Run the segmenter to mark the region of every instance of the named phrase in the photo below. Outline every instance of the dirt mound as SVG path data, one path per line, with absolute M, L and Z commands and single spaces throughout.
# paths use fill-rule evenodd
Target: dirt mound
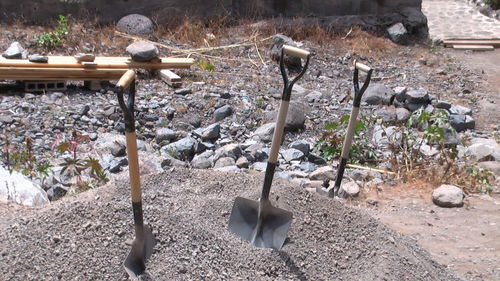
M 282 251 L 255 248 L 227 231 L 229 214 L 234 198 L 239 195 L 257 200 L 262 181 L 261 175 L 237 174 L 198 170 L 177 170 L 147 177 L 143 182 L 146 220 L 152 225 L 159 242 L 148 265 L 151 280 L 448 280 L 458 280 L 442 266 L 431 260 L 429 254 L 416 245 L 414 241 L 397 233 L 366 214 L 343 205 L 336 201 L 311 194 L 284 180 L 276 180 L 271 198 L 280 207 L 293 211 L 294 218 L 287 241 Z M 67 198 L 48 207 L 36 210 L 16 210 L 16 216 L 8 216 L 0 225 L 0 263 L 4 280 L 127 280 L 122 263 L 131 246 L 127 245 L 133 238 L 132 216 L 128 183 L 120 182 L 71 198 Z

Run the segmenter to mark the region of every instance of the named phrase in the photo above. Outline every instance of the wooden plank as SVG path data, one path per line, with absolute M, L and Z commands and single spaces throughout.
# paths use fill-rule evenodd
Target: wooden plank
M 94 60 L 95 65 L 83 65 L 77 61 L 74 57 L 66 56 L 48 56 L 48 63 L 32 63 L 27 60 L 13 59 L 6 59 L 0 56 L 0 67 L 22 67 L 45 68 L 112 68 L 145 69 L 190 68 L 194 63 L 194 59 L 190 58 L 161 58 L 161 62 L 134 62 L 128 57 L 96 57 L 95 62 Z
M 443 42 L 444 46 L 463 45 L 490 45 L 496 47 L 500 47 L 500 40 L 444 40 Z
M 459 50 L 467 50 L 484 51 L 493 51 L 495 48 L 493 46 L 489 45 L 453 45 L 453 48 Z
M 170 86 L 176 88 L 176 87 L 180 87 L 182 83 L 181 81 L 181 77 L 169 70 L 161 70 L 159 73 L 160 78 Z

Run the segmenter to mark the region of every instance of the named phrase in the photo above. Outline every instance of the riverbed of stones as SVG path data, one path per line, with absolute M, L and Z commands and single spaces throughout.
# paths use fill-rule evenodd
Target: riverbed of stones
M 314 52 L 308 73 L 293 87 L 292 100 L 286 122 L 286 133 L 280 150 L 277 176 L 300 181 L 303 187 L 314 189 L 326 181 L 335 179 L 335 165 L 325 160 L 314 147 L 321 136 L 326 123 L 337 120 L 350 112 L 352 105 L 352 60 L 357 59 L 375 68 L 374 77 L 362 100 L 362 114 L 374 114 L 384 121 L 384 125 L 372 128 L 369 133 L 379 155 L 384 155 L 389 137 L 380 133 L 405 124 L 413 112 L 420 109 L 430 112 L 440 109 L 448 111 L 450 124 L 459 134 L 447 134 L 447 142 L 462 147 L 463 155 L 488 164 L 496 171 L 500 160 L 500 149 L 491 132 L 474 131 L 475 125 L 473 114 L 477 109 L 473 101 L 482 95 L 475 90 L 477 74 L 460 68 L 445 68 L 426 58 L 415 59 L 411 57 L 414 49 L 419 47 L 398 47 L 388 56 L 364 56 L 346 51 L 324 48 L 310 42 L 295 42 L 284 36 L 278 35 L 260 49 L 264 57 L 262 63 L 249 59 L 237 59 L 255 56 L 248 46 L 223 51 L 225 60 L 214 62 L 215 71 L 211 72 L 196 66 L 191 70 L 176 71 L 185 79 L 181 88 L 171 88 L 155 77 L 153 72 L 139 71 L 135 112 L 141 163 L 144 173 L 152 173 L 175 167 L 189 167 L 195 169 L 211 169 L 223 171 L 265 170 L 274 128 L 274 122 L 281 98 L 282 83 L 278 65 L 273 59 L 283 43 L 301 46 Z M 19 85 L 7 82 L 1 85 L 0 124 L 2 136 L 21 147 L 26 137 L 32 138 L 37 157 L 43 158 L 52 153 L 54 140 L 62 136 L 69 137 L 72 131 L 79 131 L 90 139 L 79 147 L 80 158 L 89 155 L 97 157 L 112 179 L 126 174 L 127 169 L 123 117 L 111 85 L 98 91 L 85 90 L 79 82 L 70 84 L 66 91 L 38 93 L 26 92 Z M 53 175 L 39 183 L 52 200 L 68 193 L 71 183 L 61 175 L 59 164 L 63 155 L 49 159 L 55 166 Z M 348 172 L 347 177 L 381 184 L 382 174 L 356 170 Z M 433 157 L 432 148 L 421 152 L 427 157 Z M 350 196 L 359 193 L 359 187 L 350 189 Z M 463 146 L 463 139 L 473 140 L 468 147 Z M 450 102 L 458 97 L 460 103 Z M 291 68 L 298 66 L 288 63 Z

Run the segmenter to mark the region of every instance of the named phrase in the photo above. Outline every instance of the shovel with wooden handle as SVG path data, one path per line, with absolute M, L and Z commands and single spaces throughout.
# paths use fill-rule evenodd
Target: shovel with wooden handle
M 341 156 L 341 160 L 339 165 L 335 182 L 334 186 L 325 190 L 324 187 L 317 187 L 317 192 L 321 194 L 332 198 L 338 195 L 343 177 L 344 172 L 349 158 L 349 153 L 351 148 L 354 135 L 356 127 L 356 123 L 357 119 L 360 109 L 361 100 L 364 93 L 369 85 L 373 69 L 363 64 L 359 63 L 354 60 L 354 75 L 353 79 L 355 96 L 354 95 L 353 105 L 350 116 L 348 126 L 347 132 L 344 140 L 343 145 Z M 359 71 L 362 71 L 368 74 L 360 90 L 359 85 Z
M 282 49 L 280 60 L 280 68 L 284 82 L 284 88 L 280 107 L 271 146 L 271 150 L 266 169 L 264 182 L 260 199 L 257 201 L 251 200 L 241 197 L 236 197 L 229 220 L 229 230 L 257 247 L 266 248 L 281 249 L 285 241 L 292 219 L 292 213 L 288 211 L 272 206 L 269 196 L 277 161 L 280 146 L 282 138 L 293 85 L 303 76 L 306 71 L 309 64 L 310 52 L 298 48 L 284 45 Z M 285 67 L 283 58 L 285 54 L 298 57 L 306 60 L 305 65 L 300 73 L 290 83 Z
M 132 204 L 135 228 L 135 238 L 132 244 L 131 250 L 124 262 L 124 267 L 126 271 L 131 278 L 135 279 L 145 271 L 145 262 L 151 255 L 156 241 L 149 227 L 144 225 L 143 218 L 142 200 L 139 171 L 138 154 L 135 130 L 134 110 L 135 90 L 135 72 L 129 69 L 121 78 L 117 84 L 115 91 L 117 94 L 119 103 L 124 115 L 126 138 L 126 145 L 129 167 L 129 173 L 131 185 L 131 190 Z M 128 102 L 128 107 L 125 103 L 123 93 L 129 87 Z

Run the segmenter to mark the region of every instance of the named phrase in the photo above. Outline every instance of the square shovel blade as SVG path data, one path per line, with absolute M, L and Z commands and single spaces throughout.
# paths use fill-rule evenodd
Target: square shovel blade
M 270 248 L 280 250 L 284 244 L 292 219 L 292 213 L 282 209 L 274 207 L 269 204 L 264 208 L 261 209 L 260 224 L 259 221 L 259 202 L 240 197 L 236 197 L 230 217 L 229 224 L 229 230 L 243 239 L 248 241 L 258 248 Z

